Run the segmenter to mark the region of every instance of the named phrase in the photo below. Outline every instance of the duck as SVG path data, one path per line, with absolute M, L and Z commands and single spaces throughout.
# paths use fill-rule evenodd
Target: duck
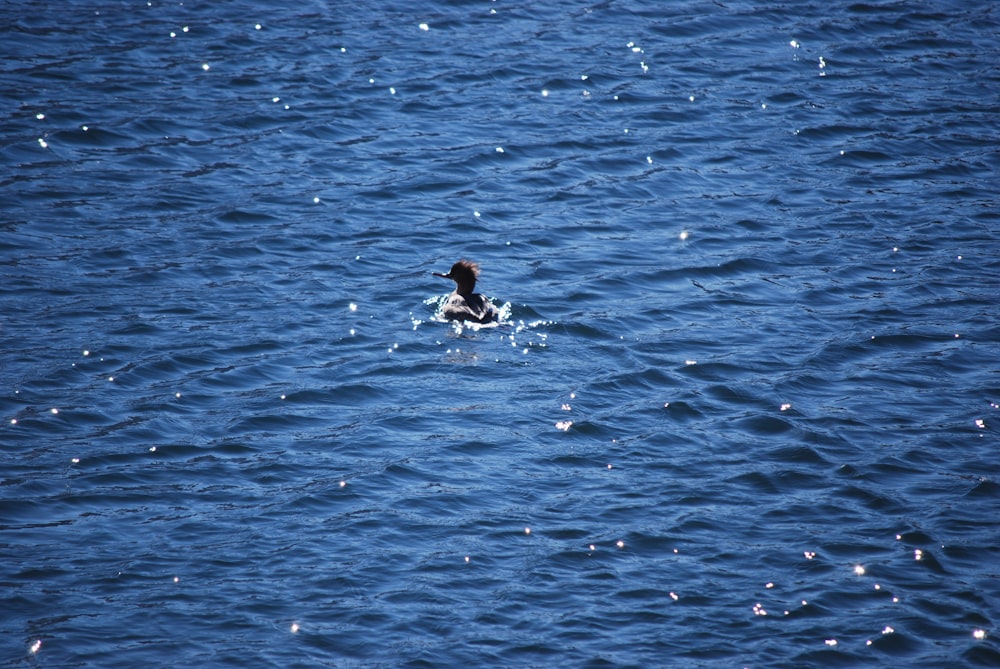
M 454 281 L 456 285 L 455 291 L 450 294 L 440 310 L 440 315 L 447 320 L 460 321 L 468 321 L 484 324 L 496 321 L 499 317 L 499 312 L 485 295 L 474 292 L 476 282 L 481 271 L 478 263 L 465 259 L 461 259 L 452 265 L 448 274 L 431 272 L 436 276 Z

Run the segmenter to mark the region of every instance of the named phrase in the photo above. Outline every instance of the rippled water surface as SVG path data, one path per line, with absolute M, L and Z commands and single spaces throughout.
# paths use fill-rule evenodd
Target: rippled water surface
M 461 667 L 923 667 L 1000 666 L 1000 231 L 1000 9 L 992 2 L 796 2 L 443 0 L 429 3 L 77 0 L 0 3 L 0 343 L 0 667 L 218 666 Z M 484 328 L 439 322 L 434 313 L 451 284 L 431 275 L 463 256 L 482 263 L 480 287 L 505 313 L 502 323 Z

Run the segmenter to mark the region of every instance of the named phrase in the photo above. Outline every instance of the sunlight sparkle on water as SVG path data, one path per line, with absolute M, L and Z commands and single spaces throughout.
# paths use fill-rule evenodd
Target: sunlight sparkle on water
M 559 421 L 554 424 L 556 428 L 565 432 L 573 425 L 573 421 Z
M 975 629 L 972 633 L 973 638 L 977 640 L 981 640 L 985 638 L 986 634 L 985 630 L 981 629 Z
M 294 634 L 299 632 L 300 628 L 299 624 L 297 622 L 293 622 L 290 627 L 290 632 Z
M 856 575 L 860 576 L 865 574 L 865 570 L 863 566 L 859 565 L 856 565 L 853 570 Z
M 41 648 L 42 642 L 40 639 L 34 641 L 30 647 L 30 652 L 33 654 L 37 654 Z

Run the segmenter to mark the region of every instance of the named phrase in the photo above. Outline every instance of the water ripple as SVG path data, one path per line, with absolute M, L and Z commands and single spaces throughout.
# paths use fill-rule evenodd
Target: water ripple
M 281 8 L 181 4 L 95 7 L 80 2 L 1 8 L 5 87 L 1 241 L 0 528 L 4 535 L 3 666 L 33 661 L 73 667 L 176 663 L 375 666 L 550 665 L 992 666 L 1000 662 L 996 641 L 997 381 L 996 89 L 997 23 L 987 2 L 944 11 L 923 4 L 761 7 L 749 2 L 539 6 L 449 3 L 408 10 L 365 2 L 346 13 L 312 0 Z M 466 255 L 484 265 L 479 286 L 504 312 L 498 327 L 459 327 L 433 318 L 446 287 L 429 274 Z

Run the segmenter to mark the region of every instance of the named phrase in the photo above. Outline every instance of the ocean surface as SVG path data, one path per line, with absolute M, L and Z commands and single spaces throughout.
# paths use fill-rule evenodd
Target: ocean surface
M 0 9 L 0 667 L 998 667 L 1000 662 L 1000 9 L 996 1 L 502 0 L 238 2 L 234 0 L 2 1 Z M 502 322 L 484 327 L 443 322 L 434 314 L 453 284 L 433 276 L 464 256 L 482 264 L 479 288 L 502 310 Z

